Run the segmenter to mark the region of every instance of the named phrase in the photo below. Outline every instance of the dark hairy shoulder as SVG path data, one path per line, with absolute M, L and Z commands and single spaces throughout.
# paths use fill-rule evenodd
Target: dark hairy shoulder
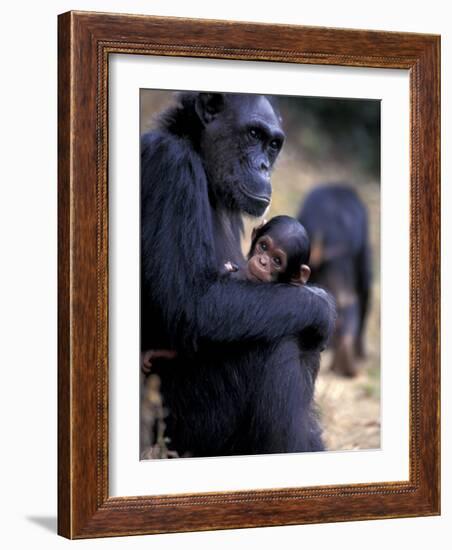
M 194 148 L 198 150 L 199 141 L 202 129 L 202 125 L 196 112 L 195 106 L 196 94 L 191 92 L 185 92 L 176 95 L 176 103 L 171 106 L 162 113 L 158 120 L 158 128 L 175 136 L 189 139 Z

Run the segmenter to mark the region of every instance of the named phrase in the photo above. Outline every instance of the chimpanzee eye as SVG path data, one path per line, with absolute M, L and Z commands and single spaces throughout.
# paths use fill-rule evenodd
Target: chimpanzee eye
M 259 244 L 260 248 L 262 251 L 266 251 L 268 250 L 268 246 L 266 242 L 260 242 Z
M 274 257 L 273 260 L 275 264 L 279 267 L 280 267 L 282 263 L 280 258 L 278 257 Z
M 260 137 L 260 132 L 258 129 L 254 128 L 250 128 L 249 131 L 249 135 L 254 139 L 259 139 Z
M 272 140 L 270 143 L 270 148 L 276 151 L 280 149 L 280 142 L 277 140 Z

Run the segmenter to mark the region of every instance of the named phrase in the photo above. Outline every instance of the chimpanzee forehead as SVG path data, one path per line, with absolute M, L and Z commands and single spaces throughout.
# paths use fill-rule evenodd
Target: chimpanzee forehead
M 260 120 L 271 126 L 280 127 L 281 126 L 279 118 L 267 97 L 262 95 L 234 94 L 231 97 L 231 102 L 235 112 L 235 116 L 238 121 L 243 122 L 250 120 L 255 120 L 256 122 Z
M 282 251 L 288 255 L 290 255 L 293 248 L 294 248 L 289 236 L 280 233 L 272 234 L 273 247 L 278 249 Z

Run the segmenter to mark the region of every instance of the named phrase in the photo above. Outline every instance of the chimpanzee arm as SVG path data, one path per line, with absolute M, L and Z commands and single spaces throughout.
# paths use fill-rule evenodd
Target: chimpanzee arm
M 207 183 L 202 161 L 189 144 L 164 133 L 154 132 L 143 137 L 142 148 L 142 290 L 153 311 L 158 311 L 172 346 L 192 348 L 202 341 L 220 343 L 279 339 L 290 334 L 298 335 L 306 328 L 313 340 L 321 342 L 328 338 L 334 324 L 334 307 L 326 293 L 319 294 L 306 287 L 296 287 L 284 284 L 270 285 L 235 280 L 218 274 L 214 247 L 211 208 L 208 197 Z
M 285 336 L 302 334 L 302 341 L 308 342 L 310 347 L 322 346 L 332 332 L 335 315 L 333 302 L 328 294 L 322 290 L 315 292 L 309 287 L 305 286 L 296 287 L 284 284 L 270 284 L 222 279 L 215 282 L 199 300 L 195 326 L 190 332 L 199 333 L 199 337 L 212 342 L 226 342 L 264 340 L 279 340 Z

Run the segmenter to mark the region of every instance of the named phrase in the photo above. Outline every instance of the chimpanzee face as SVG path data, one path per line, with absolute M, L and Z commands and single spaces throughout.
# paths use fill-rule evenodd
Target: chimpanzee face
M 287 255 L 283 248 L 267 234 L 265 234 L 258 238 L 254 245 L 248 264 L 248 271 L 252 278 L 262 282 L 276 282 L 287 268 Z
M 263 96 L 228 94 L 200 94 L 197 101 L 197 113 L 204 126 L 201 143 L 201 153 L 208 178 L 209 194 L 215 200 L 233 210 L 238 210 L 254 216 L 262 215 L 270 204 L 272 191 L 271 182 L 271 174 L 273 166 L 283 144 L 284 136 L 279 118 L 268 99 Z

